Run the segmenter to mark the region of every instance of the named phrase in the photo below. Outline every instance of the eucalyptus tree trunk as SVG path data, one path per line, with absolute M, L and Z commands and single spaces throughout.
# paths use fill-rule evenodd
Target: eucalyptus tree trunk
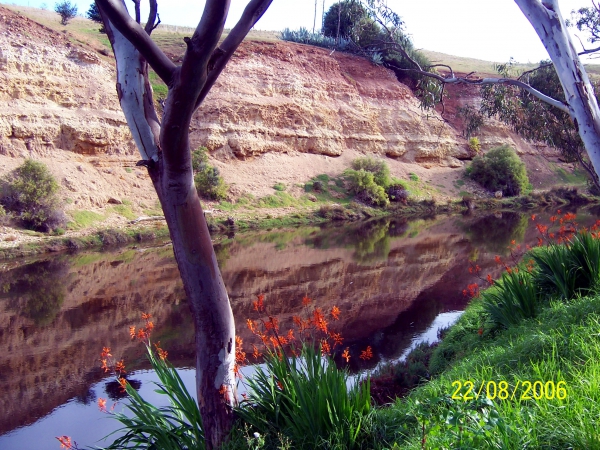
M 144 29 L 139 23 L 139 0 L 134 0 L 136 21 L 130 17 L 123 0 L 96 0 L 114 52 L 117 69 L 117 93 L 129 127 L 142 157 L 138 165 L 147 167 L 162 207 L 173 244 L 173 249 L 193 317 L 195 330 L 196 368 L 196 388 L 207 449 L 218 448 L 226 438 L 233 422 L 232 408 L 236 403 L 236 391 L 234 375 L 235 353 L 235 329 L 232 311 L 219 268 L 200 201 L 194 184 L 189 143 L 189 126 L 193 113 L 200 105 L 240 43 L 269 6 L 272 0 L 250 0 L 240 20 L 225 39 L 219 44 L 229 6 L 229 0 L 207 0 L 202 17 L 192 37 L 184 39 L 187 49 L 181 66 L 176 66 L 156 45 L 149 37 L 156 25 L 157 7 L 156 0 L 150 0 L 150 16 Z M 169 88 L 161 124 L 155 112 L 148 75 L 149 64 Z
M 584 67 L 573 44 L 558 6 L 558 0 L 514 0 L 530 22 L 547 50 L 554 65 L 564 91 L 569 113 L 584 144 L 590 160 L 596 173 L 600 176 L 600 112 L 594 92 Z

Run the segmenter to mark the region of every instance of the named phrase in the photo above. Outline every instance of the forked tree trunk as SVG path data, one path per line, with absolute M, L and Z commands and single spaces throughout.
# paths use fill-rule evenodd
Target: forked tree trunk
M 574 47 L 559 9 L 558 0 L 514 0 L 530 22 L 547 50 L 554 65 L 564 91 L 570 115 L 581 138 L 596 173 L 600 176 L 600 112 L 593 90 L 586 72 Z
M 154 109 L 151 89 L 148 78 L 148 65 L 135 46 L 121 34 L 98 5 L 103 16 L 106 29 L 114 51 L 117 69 L 117 93 L 129 127 L 143 160 L 139 162 L 147 167 L 160 201 L 169 230 L 175 256 L 194 320 L 196 360 L 196 387 L 207 449 L 218 448 L 228 435 L 233 421 L 232 407 L 236 401 L 235 383 L 233 370 L 235 362 L 235 329 L 232 311 L 216 258 L 206 222 L 194 183 L 187 133 L 194 104 L 186 119 L 167 122 L 171 126 L 161 127 Z M 181 114 L 170 94 L 165 106 L 165 117 Z M 171 89 L 182 89 L 180 77 L 174 77 Z

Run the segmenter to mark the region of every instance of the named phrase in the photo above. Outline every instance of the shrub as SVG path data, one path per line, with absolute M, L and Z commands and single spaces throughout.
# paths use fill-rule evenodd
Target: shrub
M 63 212 L 58 209 L 59 200 L 57 194 L 59 188 L 58 183 L 43 163 L 28 159 L 17 169 L 7 181 L 1 201 L 5 208 L 15 214 L 16 218 L 27 228 L 43 231 L 49 231 L 64 224 L 67 220 Z
M 279 191 L 284 191 L 286 190 L 286 186 L 284 183 L 278 182 L 273 187 L 274 190 Z
M 524 164 L 513 149 L 507 146 L 501 146 L 491 150 L 486 154 L 475 158 L 467 173 L 471 178 L 479 183 L 488 190 L 495 191 L 502 191 L 504 196 L 512 196 L 519 195 L 523 190 L 527 189 L 529 182 Z
M 393 184 L 386 189 L 386 193 L 390 201 L 395 202 L 400 202 L 406 205 L 409 195 L 409 193 L 402 184 Z
M 371 409 L 370 386 L 369 379 L 362 383 L 355 383 L 353 387 L 348 387 L 349 372 L 345 369 L 338 369 L 330 357 L 322 358 L 320 349 L 304 344 L 299 356 L 283 357 L 272 351 L 265 356 L 265 367 L 257 366 L 255 375 L 246 381 L 250 389 L 248 400 L 243 401 L 237 412 L 242 419 L 264 434 L 274 429 L 289 436 L 298 448 L 318 448 L 326 441 L 335 441 L 339 448 L 355 449 L 362 424 Z
M 471 137 L 468 142 L 468 146 L 471 151 L 476 154 L 479 154 L 481 150 L 481 145 L 479 139 L 476 137 Z
M 352 168 L 357 171 L 362 170 L 373 173 L 374 182 L 379 186 L 383 187 L 385 190 L 391 183 L 390 171 L 388 166 L 385 161 L 371 158 L 369 157 L 356 158 L 352 163 Z
M 344 173 L 348 178 L 350 190 L 355 193 L 358 200 L 370 205 L 384 206 L 389 204 L 389 200 L 383 187 L 377 184 L 374 179 L 374 173 L 363 170 L 364 169 L 357 170 L 347 169 Z
M 192 152 L 192 167 L 195 174 L 194 180 L 198 195 L 204 198 L 212 200 L 222 200 L 226 199 L 228 189 L 217 168 L 208 164 L 208 150 L 203 146 Z
M 61 16 L 61 24 L 66 26 L 69 21 L 77 15 L 78 10 L 76 5 L 71 3 L 69 0 L 66 0 L 61 3 L 55 4 L 55 12 Z

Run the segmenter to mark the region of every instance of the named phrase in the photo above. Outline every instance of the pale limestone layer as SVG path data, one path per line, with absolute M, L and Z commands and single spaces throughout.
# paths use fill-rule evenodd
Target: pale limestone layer
M 456 157 L 462 159 L 468 156 L 456 136 L 456 131 L 444 123 L 437 113 L 424 114 L 409 88 L 398 82 L 392 72 L 372 64 L 366 60 L 307 46 L 281 42 L 269 44 L 245 43 L 226 69 L 200 111 L 195 116 L 191 127 L 193 144 L 203 144 L 224 157 L 246 158 L 268 152 L 299 152 L 338 156 L 350 149 L 376 155 L 394 157 L 406 162 L 431 163 L 442 165 L 457 165 Z

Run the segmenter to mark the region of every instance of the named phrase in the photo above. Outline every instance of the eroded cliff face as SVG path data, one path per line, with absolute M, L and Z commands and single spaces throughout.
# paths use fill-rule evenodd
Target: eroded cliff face
M 458 165 L 456 159 L 468 156 L 456 137 L 456 132 L 448 126 L 435 113 L 433 118 L 427 119 L 409 88 L 399 82 L 391 71 L 374 65 L 366 60 L 309 46 L 281 42 L 271 43 L 246 42 L 236 53 L 212 91 L 202 109 L 195 117 L 191 127 L 193 140 L 199 144 L 203 143 L 221 155 L 243 158 L 267 152 L 301 152 L 337 156 L 350 149 L 371 154 L 398 158 L 406 162 L 431 162 L 443 165 Z
M 227 183 L 235 185 L 234 196 L 247 191 L 258 197 L 273 193 L 271 186 L 279 180 L 293 187 L 320 173 L 337 174 L 349 166 L 353 158 L 365 154 L 387 157 L 393 176 L 402 177 L 413 171 L 425 180 L 441 182 L 449 195 L 457 195 L 452 190 L 452 179 L 458 178 L 464 160 L 470 157 L 459 120 L 454 120 L 456 106 L 476 102 L 476 94 L 461 91 L 457 99 L 448 98 L 448 113 L 443 118 L 435 111 L 424 112 L 409 88 L 398 82 L 394 74 L 363 59 L 314 47 L 284 42 L 243 42 L 190 124 L 191 147 L 208 146 Z M 45 162 L 64 187 L 62 194 L 76 209 L 103 208 L 110 198 L 130 199 L 139 212 L 154 205 L 156 197 L 147 173 L 134 165 L 140 158 L 132 140 L 116 96 L 114 61 L 93 48 L 81 44 L 66 31 L 60 34 L 4 7 L 0 7 L 0 175 L 20 165 L 25 157 L 34 157 Z M 480 134 L 484 150 L 501 143 L 513 145 L 522 153 L 534 154 L 537 150 L 497 123 L 492 121 Z M 181 55 L 171 55 L 177 61 Z

